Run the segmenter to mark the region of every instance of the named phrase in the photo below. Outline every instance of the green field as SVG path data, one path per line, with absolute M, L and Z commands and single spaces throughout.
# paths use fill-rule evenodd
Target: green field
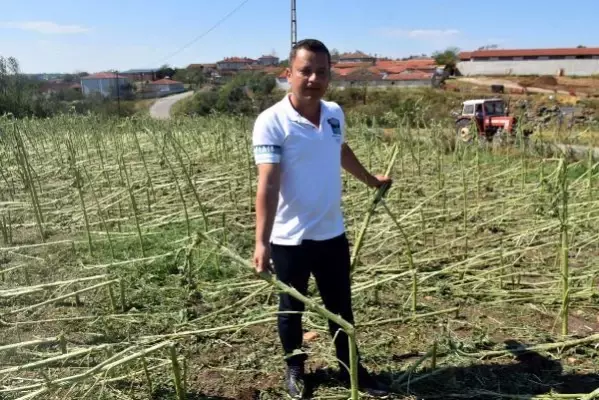
M 256 275 L 248 264 L 253 251 L 256 170 L 250 153 L 252 119 L 216 116 L 155 121 L 145 117 L 111 120 L 90 116 L 0 122 L 0 399 L 207 399 L 218 400 L 284 399 L 282 356 L 276 331 L 277 289 Z M 366 365 L 397 390 L 392 399 L 591 399 L 598 388 L 599 294 L 596 277 L 599 272 L 599 170 L 594 159 L 568 162 L 511 148 L 507 150 L 450 146 L 453 131 L 431 126 L 426 136 L 402 127 L 384 134 L 349 116 L 348 140 L 362 161 L 375 173 L 382 173 L 390 166 L 395 183 L 383 202 L 372 208 L 374 193 L 344 173 L 344 211 L 353 252 L 361 241 L 353 277 L 357 340 Z M 325 319 L 313 307 L 304 314 L 304 327 L 313 334 L 307 343 L 316 399 L 348 399 L 351 393 L 332 378 L 329 367 L 337 368 Z M 310 285 L 311 299 L 319 300 L 314 285 Z

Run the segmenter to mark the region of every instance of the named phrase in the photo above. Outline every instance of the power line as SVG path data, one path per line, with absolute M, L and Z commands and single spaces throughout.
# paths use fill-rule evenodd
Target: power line
M 177 54 L 184 50 L 191 45 L 207 35 L 208 34 L 229 18 L 246 4 L 250 0 L 243 0 L 240 4 L 231 11 L 206 31 L 201 34 L 185 45 L 160 61 L 157 64 L 167 60 Z

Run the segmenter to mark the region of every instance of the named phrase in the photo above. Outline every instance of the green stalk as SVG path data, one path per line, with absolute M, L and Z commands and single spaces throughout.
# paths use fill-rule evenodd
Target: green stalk
M 568 324 L 569 306 L 569 251 L 568 228 L 568 198 L 567 175 L 567 166 L 565 160 L 561 159 L 560 161 L 559 170 L 560 171 L 558 179 L 561 198 L 560 232 L 561 245 L 560 247 L 562 284 L 562 335 L 567 335 L 569 330 Z
M 191 238 L 191 227 L 187 208 L 183 192 L 181 187 L 178 181 L 177 175 L 172 164 L 169 159 L 166 153 L 166 150 L 163 146 L 162 153 L 163 159 L 167 165 L 172 175 L 173 180 L 177 189 L 183 208 L 186 224 L 187 232 L 187 236 Z M 159 147 L 159 144 L 151 135 L 150 138 L 154 144 L 157 151 Z
M 464 233 L 465 247 L 464 252 L 466 258 L 468 255 L 468 226 L 467 222 L 468 218 L 468 205 L 467 192 L 468 188 L 464 164 L 464 160 L 462 158 L 461 166 L 461 170 L 463 189 L 463 227 Z
M 191 189 L 197 202 L 204 221 L 204 229 L 206 232 L 209 228 L 209 224 L 207 215 L 205 209 L 195 186 L 189 174 L 181 156 L 175 146 L 176 140 L 172 135 L 170 136 L 172 143 L 173 149 L 176 157 L 182 169 L 189 186 Z
M 103 214 L 104 214 L 102 209 L 97 198 L 94 188 L 92 180 L 84 165 L 83 170 L 87 178 L 92 193 L 92 197 L 94 200 L 97 210 L 98 216 L 106 233 L 109 244 L 112 259 L 115 260 L 114 245 L 110 233 L 109 229 Z
M 177 355 L 175 345 L 171 344 L 169 347 L 169 352 L 172 365 L 173 379 L 178 399 L 179 400 L 186 400 L 186 395 L 184 390 L 184 386 L 182 382 L 181 375 L 181 370 L 177 359 Z
M 134 213 L 134 217 L 139 241 L 141 252 L 141 256 L 145 258 L 145 252 L 142 234 L 139 221 L 138 215 L 138 211 L 135 197 L 131 186 L 128 172 L 123 159 L 122 154 L 120 157 L 120 163 L 124 172 L 126 180 L 126 183 L 131 203 L 132 208 Z
M 150 376 L 145 356 L 142 355 L 140 358 L 141 358 L 144 374 L 148 387 L 148 392 L 149 398 L 153 398 L 153 387 L 152 380 Z
M 409 267 L 412 271 L 412 311 L 415 315 L 417 306 L 417 296 L 418 290 L 417 273 L 418 271 L 413 259 L 413 254 L 411 244 L 409 239 L 407 235 L 399 222 L 395 216 L 388 207 L 386 203 L 383 200 L 382 205 L 385 210 L 400 232 L 405 242 L 406 248 L 406 255 Z
M 93 245 L 91 235 L 91 231 L 89 223 L 89 219 L 85 203 L 83 192 L 83 181 L 79 170 L 77 166 L 76 151 L 73 143 L 70 136 L 67 136 L 66 140 L 67 142 L 67 147 L 69 154 L 70 167 L 74 178 L 74 184 L 77 189 L 79 198 L 81 205 L 86 229 L 86 233 L 88 242 L 88 250 L 90 257 L 93 256 Z
M 25 186 L 29 189 L 34 213 L 40 236 L 42 243 L 45 243 L 45 235 L 43 227 L 44 221 L 39 201 L 31 173 L 31 167 L 28 160 L 27 152 L 18 129 L 15 124 L 14 136 L 17 146 L 17 154 L 16 154 L 21 170 Z
M 137 149 L 143 164 L 146 174 L 147 180 L 151 194 L 152 194 L 153 201 L 156 202 L 156 196 L 151 176 L 148 169 L 146 160 L 140 145 L 137 134 L 135 130 L 133 130 L 133 135 L 136 146 Z
M 588 175 L 588 190 L 589 202 L 592 202 L 594 197 L 593 194 L 593 174 L 594 170 L 593 157 L 593 150 L 591 149 L 588 153 L 587 167 Z
M 367 212 L 361 228 L 360 230 L 353 250 L 351 266 L 351 270 L 352 272 L 355 268 L 358 258 L 359 251 L 361 250 L 365 236 L 366 231 L 368 227 L 372 216 L 375 210 L 378 203 L 374 201 L 369 208 Z M 387 167 L 385 174 L 388 175 L 393 167 L 397 154 L 398 148 L 395 144 L 391 159 Z

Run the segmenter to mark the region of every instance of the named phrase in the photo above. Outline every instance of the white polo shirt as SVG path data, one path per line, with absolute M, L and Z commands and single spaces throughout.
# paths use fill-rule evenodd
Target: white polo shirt
M 272 244 L 297 245 L 304 239 L 319 240 L 326 240 L 342 234 L 345 230 L 341 206 L 342 185 L 341 180 L 341 146 L 344 141 L 345 116 L 340 106 L 333 102 L 321 100 L 321 112 L 320 123 L 318 127 L 303 117 L 294 109 L 287 94 L 282 100 L 262 112 L 255 121 L 253 132 L 253 150 L 256 164 L 269 163 L 281 163 L 281 182 L 278 203 L 271 238 Z

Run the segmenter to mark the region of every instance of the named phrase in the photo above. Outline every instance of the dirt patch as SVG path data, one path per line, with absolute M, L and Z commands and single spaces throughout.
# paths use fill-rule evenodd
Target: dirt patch
M 203 394 L 207 396 L 213 396 L 219 398 L 226 398 L 242 400 L 256 400 L 260 398 L 260 393 L 281 385 L 280 379 L 279 375 L 247 372 L 230 371 L 206 369 L 194 373 L 190 378 L 191 387 L 200 388 Z
M 538 78 L 534 81 L 535 86 L 536 85 L 550 86 L 554 86 L 558 85 L 558 81 L 555 77 L 551 76 L 542 76 Z

